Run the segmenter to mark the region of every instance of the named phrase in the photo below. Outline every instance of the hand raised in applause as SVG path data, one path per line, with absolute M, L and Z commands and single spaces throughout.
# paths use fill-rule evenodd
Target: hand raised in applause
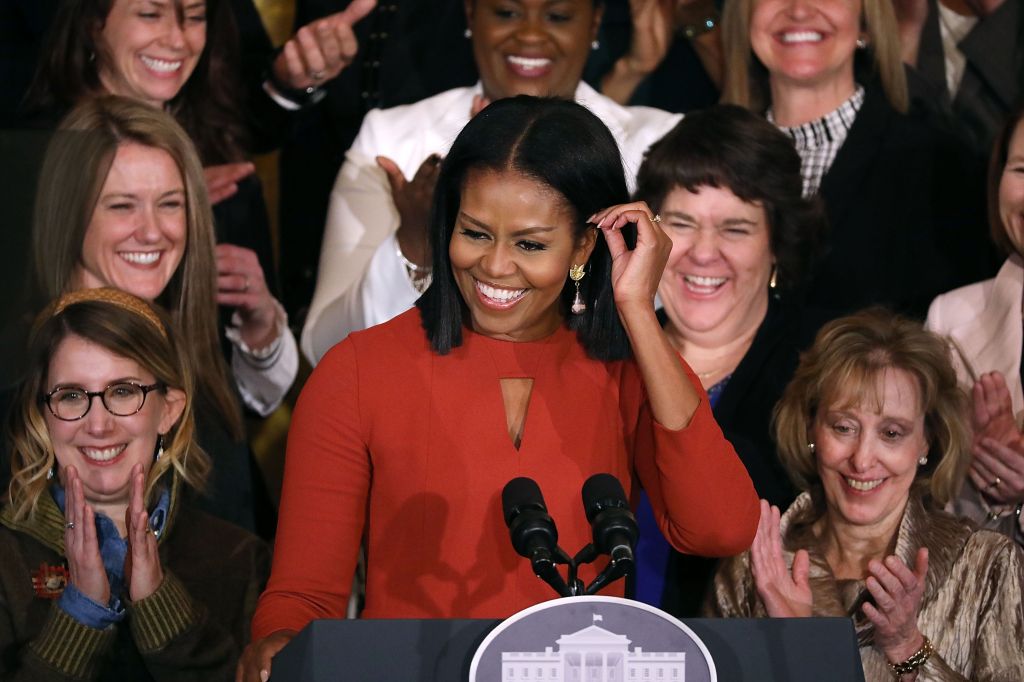
M 892 554 L 882 561 L 873 560 L 868 563 L 869 576 L 864 582 L 875 603 L 865 602 L 862 608 L 864 614 L 875 626 L 874 646 L 878 649 L 893 663 L 903 662 L 923 646 L 923 636 L 918 628 L 917 621 L 925 586 L 925 579 L 928 568 L 928 550 L 922 547 L 918 551 L 913 572 L 902 560 Z
M 612 260 L 612 270 L 611 274 L 615 303 L 621 315 L 634 307 L 653 308 L 654 298 L 671 249 L 671 240 L 654 220 L 654 214 L 644 201 L 611 206 L 596 213 L 586 221 L 600 228 L 609 247 Z M 630 223 L 635 223 L 637 227 L 637 242 L 634 249 L 629 249 L 620 230 Z
M 64 469 L 63 475 L 66 494 L 65 503 L 65 553 L 68 563 L 71 584 L 86 597 L 103 606 L 107 606 L 110 602 L 111 594 L 108 580 L 99 549 L 95 523 L 95 512 L 85 499 L 81 480 L 75 467 L 69 466 Z
M 238 162 L 204 167 L 204 173 L 210 205 L 215 205 L 237 193 L 238 189 L 238 182 L 255 172 L 255 166 L 250 162 Z
M 144 505 L 145 474 L 141 463 L 137 463 L 132 469 L 130 476 L 130 495 L 129 506 L 125 513 L 128 548 L 125 560 L 125 578 L 129 591 L 129 596 L 132 601 L 139 601 L 153 594 L 164 580 L 159 556 L 156 536 L 150 531 L 148 514 Z
M 399 214 L 400 222 L 397 237 L 402 252 L 407 259 L 418 265 L 429 265 L 431 260 L 429 245 L 429 216 L 431 203 L 438 176 L 441 160 L 439 155 L 433 154 L 423 161 L 411 181 L 407 180 L 399 167 L 392 159 L 382 156 L 376 157 L 377 164 L 385 171 L 395 206 Z
M 292 38 L 286 42 L 272 66 L 275 78 L 281 83 L 292 89 L 300 90 L 319 86 L 337 76 L 356 56 L 358 45 L 352 26 L 370 12 L 376 4 L 376 0 L 353 0 L 344 10 L 314 21 L 300 28 Z
M 1015 504 L 1024 500 L 1024 439 L 1014 419 L 1012 400 L 1004 378 L 999 372 L 989 372 L 981 376 L 972 389 L 972 426 L 973 430 L 972 459 L 969 475 L 975 486 L 994 502 L 1002 504 Z
M 278 307 L 266 284 L 263 270 L 255 253 L 250 249 L 230 244 L 219 244 L 216 248 L 217 284 L 218 289 L 216 297 L 217 304 L 234 307 L 237 311 L 241 320 L 240 334 L 243 341 L 252 349 L 264 348 L 278 337 Z
M 806 550 L 798 550 L 794 556 L 792 572 L 787 566 L 783 557 L 779 509 L 762 499 L 760 503 L 761 513 L 754 541 L 750 549 L 751 569 L 757 591 L 770 617 L 806 617 L 812 614 L 812 595 L 809 583 L 809 556 Z

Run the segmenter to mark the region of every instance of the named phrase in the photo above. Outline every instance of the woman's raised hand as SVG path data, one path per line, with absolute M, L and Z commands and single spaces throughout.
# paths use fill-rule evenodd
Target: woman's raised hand
M 375 0 L 353 0 L 344 10 L 316 20 L 300 28 L 293 37 L 286 42 L 272 66 L 274 74 L 278 81 L 296 90 L 320 86 L 337 76 L 356 56 L 358 45 L 353 26 L 370 12 L 376 4 Z
M 975 486 L 993 501 L 1003 504 L 1016 504 L 1024 500 L 1024 440 L 1014 418 L 1012 400 L 1004 378 L 999 372 L 991 372 L 982 375 L 974 385 L 972 393 L 972 425 L 974 434 L 972 446 L 972 460 L 969 475 Z
M 751 570 L 757 591 L 770 617 L 806 617 L 812 614 L 812 595 L 809 583 L 809 556 L 806 550 L 798 550 L 794 557 L 792 572 L 787 568 L 782 552 L 782 541 L 780 529 L 780 509 L 761 499 L 761 514 L 756 534 L 750 551 L 751 559 Z
M 866 602 L 861 609 L 875 627 L 874 645 L 893 663 L 903 662 L 923 646 L 923 636 L 918 628 L 917 621 L 925 586 L 925 579 L 928 567 L 928 550 L 922 547 L 918 551 L 913 571 L 896 556 L 888 556 L 882 561 L 872 560 L 868 566 L 869 576 L 864 583 L 874 599 L 874 605 Z
M 125 578 L 129 591 L 129 596 L 132 601 L 138 601 L 152 595 L 163 581 L 163 575 L 158 550 L 156 537 L 151 531 L 149 525 L 149 516 L 144 505 L 145 476 L 141 462 L 133 467 L 130 477 L 130 501 L 125 514 L 128 548 L 125 561 Z
M 612 271 L 611 275 L 615 302 L 621 314 L 624 309 L 637 304 L 652 308 L 655 295 L 671 250 L 671 240 L 656 222 L 654 214 L 645 202 L 640 201 L 610 207 L 597 212 L 586 221 L 602 230 L 612 256 Z M 636 223 L 638 232 L 636 247 L 629 251 L 620 230 L 629 223 Z
M 216 248 L 217 288 L 216 300 L 218 304 L 236 308 L 241 320 L 239 331 L 243 341 L 252 349 L 265 348 L 278 337 L 278 307 L 266 284 L 264 273 L 255 252 L 250 249 L 230 244 L 218 244 Z
M 273 633 L 265 638 L 251 642 L 244 651 L 237 668 L 235 682 L 267 682 L 270 676 L 272 658 L 287 644 L 296 636 L 297 632 L 292 630 L 282 630 Z
M 64 469 L 65 499 L 65 553 L 68 563 L 71 584 L 81 593 L 98 604 L 106 606 L 110 603 L 110 587 L 100 553 L 96 532 L 94 510 L 85 500 L 82 484 L 75 467 L 70 465 Z

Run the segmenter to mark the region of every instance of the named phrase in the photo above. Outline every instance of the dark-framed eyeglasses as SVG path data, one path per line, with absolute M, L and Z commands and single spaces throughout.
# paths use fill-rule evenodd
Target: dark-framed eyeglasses
M 74 386 L 64 386 L 56 388 L 41 397 L 41 401 L 45 403 L 53 416 L 64 421 L 78 421 L 88 414 L 94 398 L 99 397 L 105 409 L 112 415 L 126 417 L 138 413 L 144 405 L 147 394 L 155 390 L 162 390 L 167 387 L 162 381 L 147 385 L 142 385 L 132 382 L 117 382 L 109 385 L 101 391 L 88 391 L 83 388 Z

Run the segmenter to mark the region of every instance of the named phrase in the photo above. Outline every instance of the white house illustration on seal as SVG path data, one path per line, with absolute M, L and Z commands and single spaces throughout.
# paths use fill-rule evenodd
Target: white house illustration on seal
M 556 640 L 557 652 L 554 647 L 546 647 L 544 652 L 502 652 L 501 682 L 685 682 L 685 652 L 644 652 L 641 647 L 629 648 L 631 641 L 627 636 L 614 633 L 596 624 L 603 621 L 602 615 L 593 614 L 594 624 L 574 633 L 564 635 Z

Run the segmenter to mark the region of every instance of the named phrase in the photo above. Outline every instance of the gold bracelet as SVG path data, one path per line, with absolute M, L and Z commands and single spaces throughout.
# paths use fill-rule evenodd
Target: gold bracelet
M 921 648 L 914 653 L 908 658 L 902 662 L 896 663 L 887 662 L 890 671 L 896 680 L 902 680 L 903 676 L 917 671 L 928 659 L 934 651 L 931 642 L 927 637 L 922 635 L 923 641 Z

